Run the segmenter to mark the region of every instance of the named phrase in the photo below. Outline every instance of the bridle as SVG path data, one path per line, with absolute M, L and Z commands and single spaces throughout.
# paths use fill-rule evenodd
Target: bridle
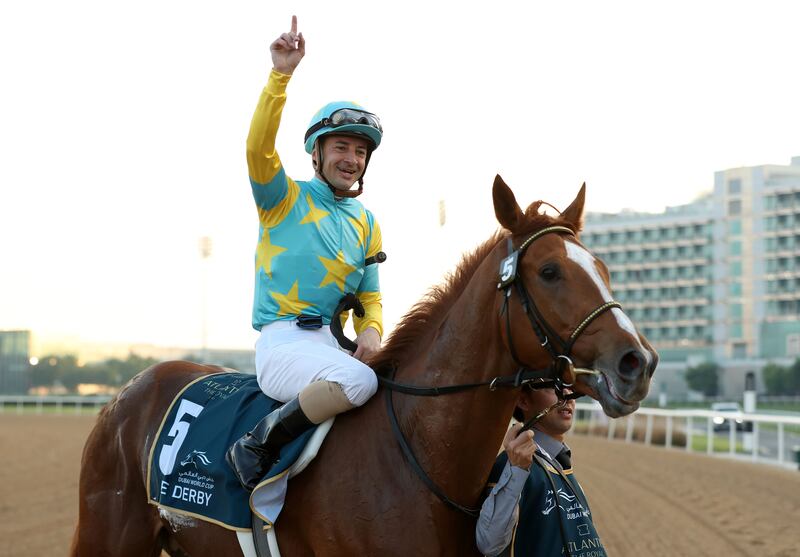
M 563 393 L 572 386 L 577 375 L 584 374 L 598 375 L 600 371 L 583 368 L 576 368 L 569 355 L 574 344 L 590 323 L 606 311 L 621 307 L 619 303 L 612 301 L 606 302 L 588 314 L 577 326 L 565 342 L 544 318 L 526 289 L 519 271 L 519 262 L 533 242 L 545 235 L 553 233 L 575 235 L 573 230 L 563 226 L 549 226 L 531 235 L 515 251 L 510 235 L 508 239 L 509 254 L 501 263 L 497 290 L 502 290 L 504 298 L 500 314 L 505 314 L 506 332 L 511 356 L 519 367 L 515 374 L 496 377 L 488 381 L 442 386 L 424 386 L 395 382 L 396 364 L 388 367 L 388 377 L 377 374 L 379 383 L 384 387 L 388 415 L 395 436 L 409 464 L 427 487 L 447 505 L 474 517 L 479 515 L 480 509 L 466 507 L 450 499 L 430 478 L 422 468 L 399 427 L 392 399 L 392 391 L 415 396 L 440 396 L 486 386 L 492 391 L 498 388 L 518 388 L 526 385 L 534 389 L 554 388 L 559 400 L 527 422 L 522 429 L 528 429 L 549 411 L 569 399 L 581 396 L 575 393 Z M 515 286 L 523 308 L 542 346 L 549 352 L 551 359 L 550 365 L 543 369 L 531 369 L 518 359 L 512 338 L 509 308 L 512 286 Z M 363 310 L 355 297 L 350 294 L 341 300 L 333 315 L 338 316 L 344 310 L 353 308 L 356 313 Z M 332 330 L 338 339 L 341 334 L 341 326 L 334 328 L 333 323 L 339 324 L 339 319 L 332 319 Z
M 574 393 L 565 395 L 563 390 L 573 386 L 577 375 L 584 374 L 598 375 L 599 371 L 583 368 L 576 368 L 570 356 L 574 344 L 590 323 L 606 311 L 622 306 L 616 301 L 605 302 L 587 315 L 572 332 L 566 341 L 550 326 L 529 294 L 519 273 L 519 262 L 533 242 L 545 235 L 555 233 L 574 235 L 573 229 L 562 226 L 551 226 L 536 232 L 523 242 L 518 249 L 514 251 L 511 237 L 508 238 L 509 255 L 501 262 L 499 281 L 496 289 L 504 291 L 504 297 L 501 315 L 505 314 L 506 334 L 511 355 L 515 362 L 522 369 L 529 369 L 518 358 L 513 341 L 510 318 L 509 303 L 513 287 L 515 286 L 523 309 L 542 347 L 546 349 L 551 357 L 551 365 L 542 372 L 532 370 L 526 382 L 541 379 L 533 388 L 554 388 L 560 401 L 581 396 Z

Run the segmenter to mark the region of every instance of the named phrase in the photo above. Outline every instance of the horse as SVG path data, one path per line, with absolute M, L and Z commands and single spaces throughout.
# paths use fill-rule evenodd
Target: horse
M 631 414 L 646 395 L 659 357 L 611 296 L 608 269 L 579 242 L 584 210 L 585 183 L 567 209 L 555 217 L 539 210 L 543 202 L 533 202 L 523 213 L 511 189 L 497 175 L 492 190 L 495 214 L 501 227 L 469 255 L 404 316 L 370 364 L 377 371 L 381 385 L 377 395 L 361 407 L 338 416 L 317 457 L 291 485 L 275 531 L 282 556 L 310 555 L 453 556 L 478 555 L 474 540 L 475 517 L 489 473 L 511 418 L 520 385 L 526 381 L 544 381 L 595 398 L 611 418 Z M 206 521 L 188 519 L 175 526 L 148 501 L 145 488 L 148 452 L 171 400 L 191 381 L 222 368 L 181 361 L 159 363 L 139 373 L 103 408 L 87 440 L 82 459 L 79 489 L 79 517 L 71 548 L 71 556 L 158 556 L 163 548 L 169 555 L 198 557 L 241 554 L 235 533 Z

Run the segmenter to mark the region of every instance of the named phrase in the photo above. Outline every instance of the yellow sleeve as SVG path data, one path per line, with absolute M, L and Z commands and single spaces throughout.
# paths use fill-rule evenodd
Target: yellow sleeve
M 362 319 L 354 315 L 354 329 L 359 334 L 364 331 L 367 327 L 372 327 L 377 330 L 381 338 L 383 338 L 382 313 L 382 297 L 379 291 L 373 292 L 358 292 L 357 297 L 361 302 L 365 310 L 365 315 Z
M 291 76 L 272 70 L 267 83 L 262 92 L 252 120 L 246 144 L 249 175 L 252 181 L 258 184 L 267 184 L 276 177 L 282 168 L 281 163 L 275 148 L 275 141 L 280 123 L 283 108 L 286 101 L 286 88 Z
M 382 300 L 380 292 L 359 292 L 356 295 L 363 305 L 365 311 L 365 315 L 362 319 L 354 315 L 354 328 L 357 334 L 359 334 L 369 327 L 373 327 L 383 339 L 382 312 Z M 343 330 L 349 317 L 351 309 L 343 312 L 338 316 Z

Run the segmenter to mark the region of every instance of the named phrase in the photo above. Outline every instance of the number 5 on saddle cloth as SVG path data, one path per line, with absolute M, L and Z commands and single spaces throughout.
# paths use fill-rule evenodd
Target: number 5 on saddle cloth
M 152 504 L 168 511 L 191 516 L 237 531 L 251 530 L 251 511 L 270 523 L 274 522 L 282 507 L 282 493 L 271 493 L 288 479 L 290 468 L 294 468 L 307 445 L 318 447 L 332 424 L 332 420 L 314 427 L 283 447 L 279 459 L 252 494 L 244 489 L 224 458 L 227 448 L 248 431 L 261 419 L 282 404 L 264 395 L 252 374 L 222 372 L 199 378 L 186 387 L 175 399 L 166 413 L 151 448 L 148 463 L 148 500 Z M 306 463 L 314 456 L 314 452 L 303 459 Z

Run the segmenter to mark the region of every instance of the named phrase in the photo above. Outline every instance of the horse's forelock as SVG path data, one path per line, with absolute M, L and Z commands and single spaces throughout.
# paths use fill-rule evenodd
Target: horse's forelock
M 521 226 L 515 235 L 517 237 L 527 237 L 536 232 L 550 226 L 563 226 L 572 230 L 577 239 L 579 235 L 580 229 L 573 223 L 565 219 L 548 215 L 547 214 L 538 212 L 538 208 L 546 202 L 539 201 L 530 205 L 525 213 L 526 220 L 523 226 Z

